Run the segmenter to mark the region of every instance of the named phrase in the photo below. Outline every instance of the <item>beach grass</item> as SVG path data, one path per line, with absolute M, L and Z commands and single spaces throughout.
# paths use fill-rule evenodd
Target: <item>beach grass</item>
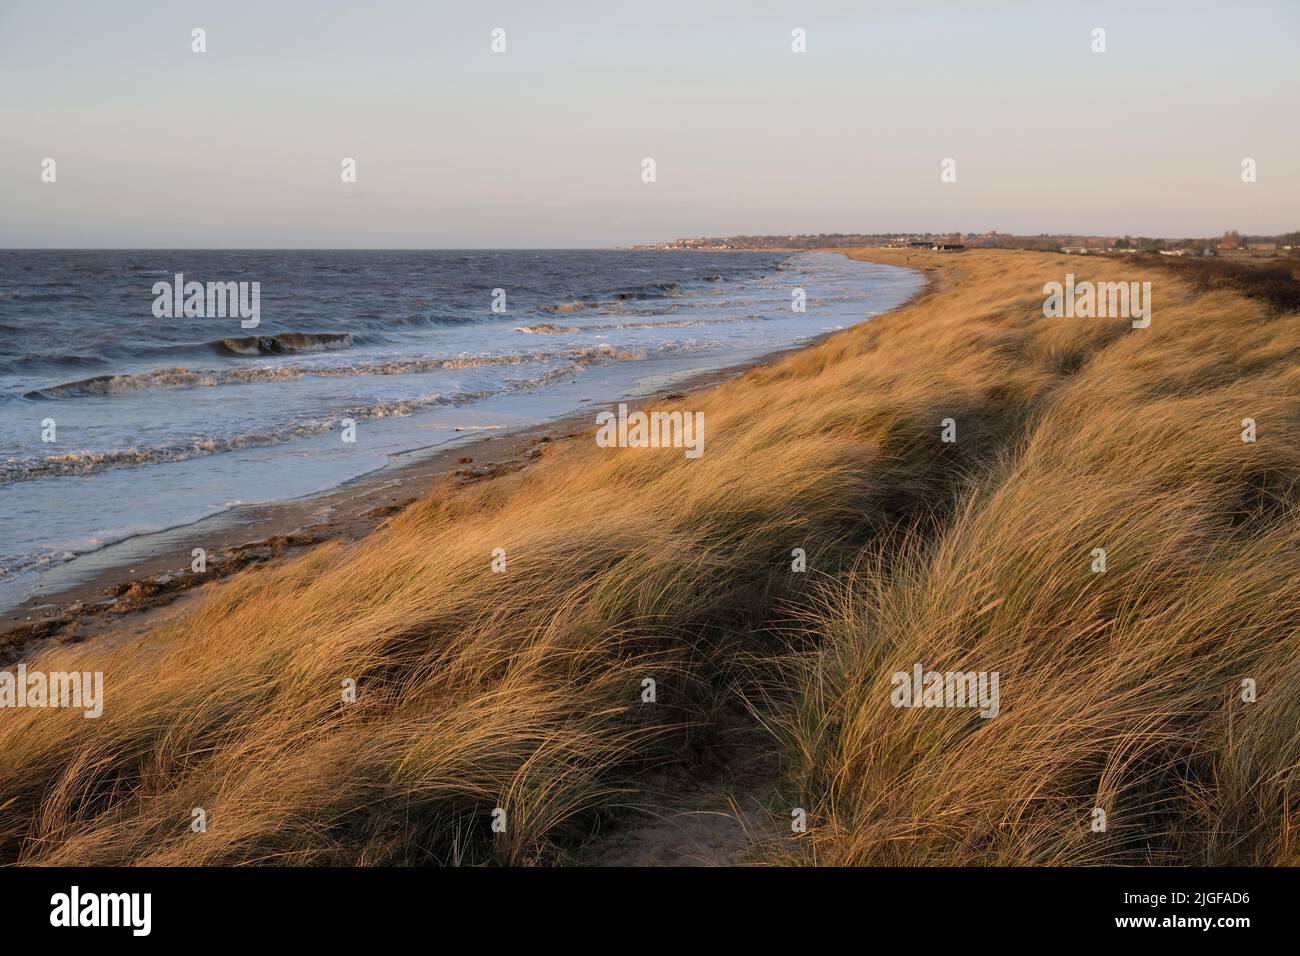
M 931 290 L 903 308 L 664 408 L 704 412 L 706 451 L 598 447 L 590 436 L 552 444 L 536 465 L 486 482 L 438 487 L 357 544 L 329 544 L 214 585 L 194 610 L 140 638 L 50 648 L 29 667 L 104 672 L 104 717 L 54 710 L 10 710 L 0 721 L 0 861 L 47 864 L 303 864 L 544 863 L 560 860 L 653 769 L 686 760 L 725 709 L 744 699 L 782 763 L 771 813 L 807 812 L 807 830 L 755 839 L 755 861 L 833 864 L 1295 863 L 1293 782 L 1300 744 L 1300 531 L 1295 494 L 1300 471 L 1300 317 L 1235 288 L 1207 288 L 1151 265 L 1031 252 L 864 250 L 855 256 L 931 270 Z M 1089 280 L 1152 281 L 1153 320 L 1043 318 L 1043 285 L 1070 272 Z M 924 668 L 1000 673 L 1000 713 L 892 706 L 891 673 Z M 1257 421 L 1258 440 L 1242 442 L 1243 418 Z M 1106 571 L 1092 571 L 1096 548 L 1106 550 Z

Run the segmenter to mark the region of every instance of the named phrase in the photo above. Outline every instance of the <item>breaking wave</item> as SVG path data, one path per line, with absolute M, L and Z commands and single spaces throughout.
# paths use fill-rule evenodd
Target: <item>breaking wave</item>
M 405 357 L 375 362 L 364 362 L 346 365 L 284 365 L 208 370 L 179 367 L 157 369 L 135 374 L 103 375 L 30 391 L 22 397 L 32 400 L 53 400 L 88 396 L 120 394 L 157 389 L 210 387 L 239 383 L 295 380 L 307 377 L 353 377 L 416 374 L 447 370 L 567 362 L 569 367 L 584 368 L 597 362 L 638 360 L 646 357 L 645 350 L 616 348 L 608 344 L 552 350 L 493 355 L 462 355 L 450 357 Z
M 682 294 L 681 286 L 675 282 L 659 282 L 613 291 L 603 296 L 580 296 L 571 301 L 542 306 L 542 311 L 552 314 L 569 314 L 587 311 L 627 311 L 626 304 L 650 300 L 657 300 Z
M 428 368 L 473 367 L 484 364 L 521 365 L 563 357 L 568 361 L 531 378 L 504 381 L 497 389 L 393 400 L 342 409 L 329 418 L 296 423 L 272 430 L 227 436 L 206 436 L 186 441 L 94 451 L 79 451 L 42 457 L 28 456 L 0 461 L 0 485 L 43 478 L 87 474 L 117 467 L 180 461 L 230 451 L 291 441 L 334 429 L 344 416 L 358 421 L 406 416 L 437 406 L 458 406 L 478 402 L 504 393 L 539 388 L 579 372 L 601 361 L 638 361 L 648 357 L 644 351 L 621 349 L 603 345 L 583 349 L 515 356 L 476 356 L 429 361 Z M 664 351 L 704 350 L 709 346 L 693 343 L 672 343 L 665 346 Z M 339 374 L 374 374 L 374 365 L 366 372 L 347 367 L 334 370 Z M 411 363 L 394 362 L 405 370 L 410 370 Z M 239 372 L 203 373 L 220 376 Z M 188 370 L 159 370 L 165 373 L 184 372 Z M 99 379 L 124 378 L 104 376 Z
M 54 477 L 89 474 L 110 468 L 168 462 L 179 462 L 220 453 L 288 442 L 337 429 L 341 418 L 351 418 L 357 421 L 408 416 L 435 406 L 456 406 L 473 403 L 503 392 L 543 386 L 561 375 L 576 372 L 576 367 L 553 370 L 537 379 L 509 383 L 497 390 L 446 395 L 436 394 L 408 399 L 389 401 L 342 409 L 332 418 L 301 422 L 264 432 L 253 432 L 227 436 L 205 436 L 188 441 L 94 451 L 79 451 L 43 457 L 11 458 L 0 463 L 0 484 Z
M 353 336 L 349 333 L 297 333 L 290 332 L 264 336 L 255 336 L 221 339 L 218 344 L 219 348 L 231 354 L 245 356 L 256 356 L 303 353 L 347 349 L 353 346 Z

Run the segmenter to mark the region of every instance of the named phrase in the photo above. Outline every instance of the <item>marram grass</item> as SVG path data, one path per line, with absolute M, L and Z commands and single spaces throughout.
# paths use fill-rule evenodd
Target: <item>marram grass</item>
M 985 250 L 952 255 L 872 251 L 873 258 L 936 269 L 935 289 L 912 304 L 669 408 L 704 413 L 708 451 L 694 461 L 673 450 L 599 448 L 590 436 L 562 445 L 522 472 L 464 488 L 441 487 L 356 545 L 333 544 L 214 586 L 193 611 L 141 638 L 49 649 L 31 666 L 105 673 L 105 716 L 19 709 L 0 716 L 0 860 L 31 864 L 548 863 L 652 769 L 685 753 L 729 700 L 744 692 L 782 759 L 775 819 L 806 810 L 806 833 L 755 830 L 755 861 L 833 864 L 1289 864 L 1297 861 L 1295 776 L 1300 745 L 1300 319 L 1231 290 L 1198 291 L 1172 274 L 1137 262 Z M 915 666 L 1000 673 L 1000 712 L 892 707 L 889 675 Z M 1070 273 L 1094 281 L 1151 281 L 1152 321 L 1043 318 L 1043 286 Z M 806 551 L 808 571 L 791 571 L 794 548 Z M 1241 441 L 1243 418 L 1256 421 L 1256 442 Z M 942 420 L 955 421 L 956 442 L 940 441 Z M 493 550 L 505 549 L 508 570 L 492 572 Z M 655 681 L 656 702 L 643 702 L 644 680 Z

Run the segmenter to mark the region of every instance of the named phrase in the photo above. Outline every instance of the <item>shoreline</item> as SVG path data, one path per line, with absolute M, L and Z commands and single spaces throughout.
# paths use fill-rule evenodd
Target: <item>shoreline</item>
M 49 643 L 78 643 L 128 624 L 134 627 L 152 622 L 156 613 L 247 567 L 300 553 L 327 541 L 356 541 L 429 492 L 437 482 L 472 483 L 521 469 L 539 457 L 545 444 L 579 437 L 584 430 L 593 430 L 595 413 L 623 402 L 634 408 L 703 390 L 796 349 L 788 349 L 736 366 L 701 373 L 674 387 L 658 390 L 641 398 L 589 403 L 588 410 L 501 434 L 490 434 L 461 443 L 407 452 L 379 468 L 324 491 L 297 498 L 235 507 L 187 524 L 134 537 L 80 557 L 104 565 L 79 581 L 33 596 L 5 610 L 0 629 L 0 665 L 27 658 Z M 191 550 L 199 540 L 207 541 L 207 571 L 201 575 L 191 572 Z M 151 556 L 130 560 L 119 553 L 155 540 L 164 546 Z
M 472 483 L 522 469 L 542 456 L 548 443 L 573 440 L 595 429 L 594 414 L 624 403 L 635 410 L 707 390 L 856 327 L 859 322 L 737 364 L 706 371 L 636 399 L 620 397 L 590 402 L 584 411 L 500 434 L 491 434 L 465 442 L 405 452 L 382 467 L 327 490 L 293 499 L 239 506 L 183 525 L 132 537 L 66 563 L 68 569 L 77 559 L 103 565 L 77 580 L 28 597 L 4 611 L 0 627 L 0 666 L 26 659 L 53 644 L 74 644 L 112 632 L 139 633 L 205 592 L 207 586 L 255 565 L 303 553 L 325 541 L 356 541 L 423 496 L 439 482 Z M 938 277 L 934 268 L 865 258 L 863 249 L 823 249 L 853 259 L 912 268 L 926 280 L 916 293 L 893 308 L 862 320 L 867 322 L 911 305 L 937 291 Z M 207 570 L 200 575 L 190 571 L 191 551 L 197 541 L 205 541 Z M 152 541 L 157 550 L 132 560 L 131 552 Z

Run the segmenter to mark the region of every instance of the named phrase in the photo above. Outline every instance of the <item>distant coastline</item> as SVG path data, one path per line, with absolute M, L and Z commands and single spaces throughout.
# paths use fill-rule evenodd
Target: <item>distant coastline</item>
M 684 238 L 628 247 L 640 251 L 795 251 L 817 249 L 893 248 L 939 249 L 955 247 L 997 249 L 1018 249 L 1071 254 L 1123 254 L 1158 253 L 1170 256 L 1224 257 L 1234 259 L 1300 259 L 1300 231 L 1271 235 L 1242 235 L 1234 229 L 1216 237 L 1139 237 L 1114 235 L 1057 234 L 1019 235 L 989 231 L 981 233 L 934 233 L 928 232 L 803 234 Z

